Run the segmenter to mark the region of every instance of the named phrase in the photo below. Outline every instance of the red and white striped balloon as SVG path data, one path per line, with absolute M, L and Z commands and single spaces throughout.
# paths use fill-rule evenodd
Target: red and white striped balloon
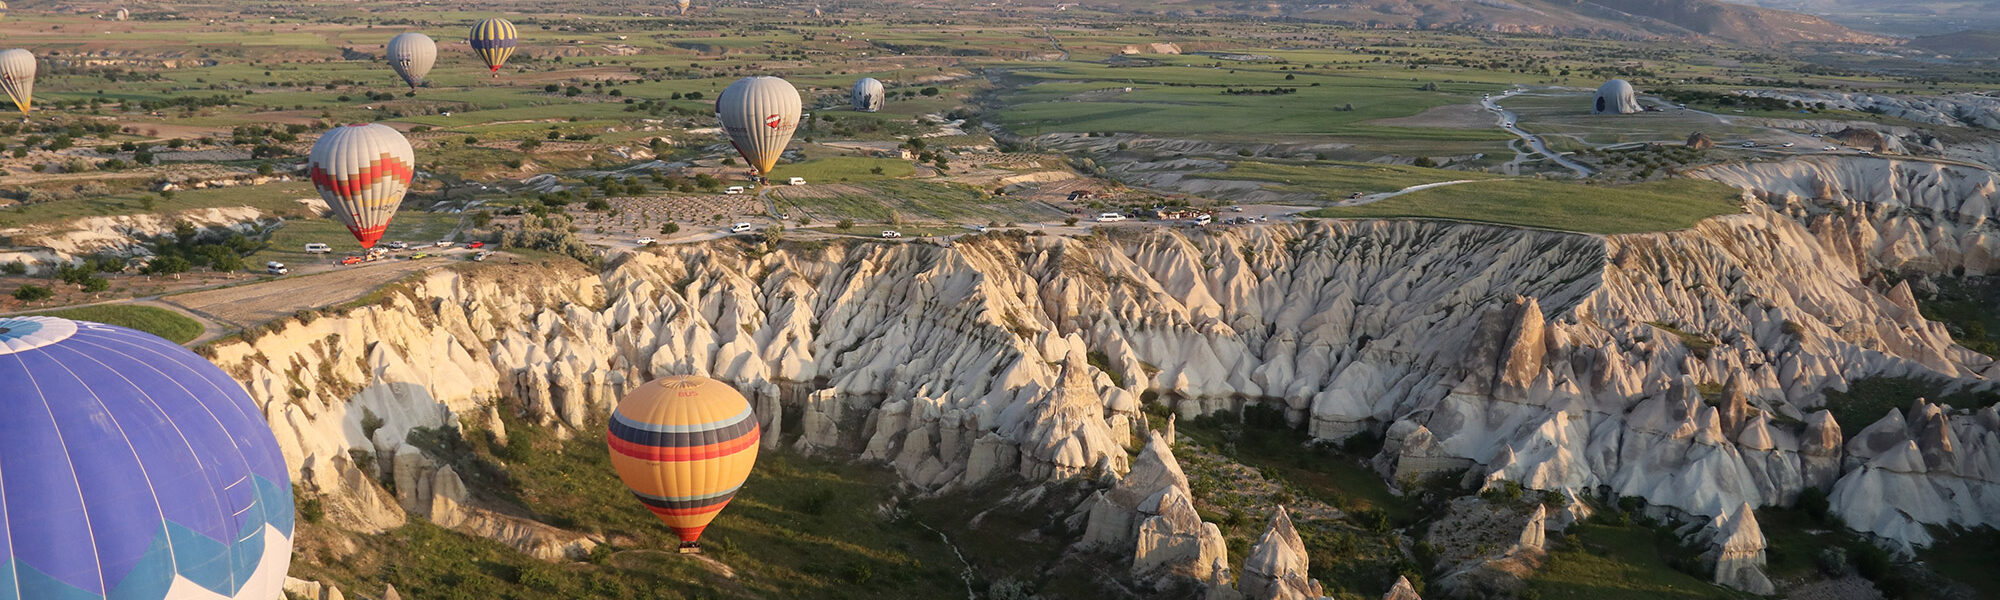
M 380 239 L 408 189 L 414 174 L 414 156 L 411 145 L 403 135 L 390 127 L 378 124 L 354 124 L 335 128 L 321 136 L 313 147 L 308 163 L 310 178 L 337 218 L 345 225 L 364 248 L 372 248 Z

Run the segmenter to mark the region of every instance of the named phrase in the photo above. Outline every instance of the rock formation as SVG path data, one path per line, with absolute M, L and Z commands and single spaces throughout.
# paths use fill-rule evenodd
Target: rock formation
M 1704 132 L 1697 131 L 1690 134 L 1684 145 L 1686 147 L 1698 150 L 1705 150 L 1714 148 L 1715 144 L 1712 138 Z
M 1384 595 L 1383 600 L 1422 600 L 1421 596 L 1417 593 L 1412 584 L 1409 582 L 1407 577 L 1399 576 L 1398 580 L 1395 582 L 1389 592 Z
M 1309 577 L 1309 557 L 1305 547 L 1284 507 L 1280 506 L 1273 515 L 1266 530 L 1253 546 L 1245 560 L 1239 590 L 1247 600 L 1312 600 L 1322 596 L 1322 585 Z
M 1776 592 L 1775 587 L 1762 570 L 1765 564 L 1765 540 L 1751 507 L 1746 504 L 1737 508 L 1734 513 L 1719 517 L 1712 522 L 1712 547 L 1707 556 L 1714 565 L 1714 583 L 1759 595 L 1770 595 Z

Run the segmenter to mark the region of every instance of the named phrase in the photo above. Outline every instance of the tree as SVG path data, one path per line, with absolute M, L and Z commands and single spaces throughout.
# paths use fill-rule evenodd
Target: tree
M 696 185 L 705 190 L 711 191 L 720 187 L 721 182 L 712 175 L 705 173 L 696 174 L 695 181 Z
M 844 218 L 837 222 L 836 227 L 841 230 L 849 230 L 855 225 L 852 219 Z
M 659 231 L 663 235 L 671 235 L 680 232 L 680 227 L 677 222 L 669 221 L 661 226 Z
M 12 294 L 16 299 L 25 302 L 34 302 L 51 298 L 55 295 L 53 290 L 48 287 L 29 284 L 25 284 L 16 289 Z
M 940 94 L 939 88 L 933 86 L 923 88 L 920 92 L 923 96 L 934 97 Z

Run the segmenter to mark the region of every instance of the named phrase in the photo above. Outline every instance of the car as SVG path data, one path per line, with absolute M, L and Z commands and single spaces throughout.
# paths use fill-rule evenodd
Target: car
M 489 250 L 482 250 L 471 257 L 472 260 L 477 261 L 484 261 L 494 253 Z
M 407 257 L 412 260 L 422 259 L 431 256 L 431 254 L 426 252 L 418 252 Z
M 1823 139 L 1824 135 L 1820 133 L 1814 133 L 1810 136 L 1817 139 L 1822 137 Z
M 483 241 L 473 241 L 465 244 L 465 248 L 470 249 L 476 249 L 483 248 L 485 245 Z
M 1872 156 L 1875 154 L 1873 151 L 1865 149 L 1860 149 L 1856 151 L 1861 155 L 1868 156 Z
M 396 250 L 405 250 L 409 248 L 408 242 L 402 241 L 392 241 L 385 244 L 389 249 Z
M 1242 206 L 1238 205 L 1236 206 L 1232 206 L 1228 209 L 1232 212 L 1244 212 L 1245 209 Z
M 1829 152 L 1833 152 L 1838 150 L 1837 146 L 1830 145 L 1822 147 L 1822 151 Z
M 331 248 L 328 244 L 320 243 L 309 243 L 304 246 L 304 252 L 311 254 L 323 254 L 331 252 Z
M 900 238 L 904 236 L 900 232 L 892 230 L 885 230 L 881 232 L 881 238 Z
M 653 237 L 649 236 L 643 236 L 645 237 L 640 237 L 635 240 L 637 245 L 642 246 L 649 246 L 655 244 L 657 240 Z
M 349 266 L 359 264 L 365 260 L 362 256 L 349 255 L 340 260 L 340 265 Z
M 266 264 L 268 274 L 274 275 L 285 275 L 289 273 L 287 266 L 280 262 L 275 261 L 271 261 Z
M 806 180 L 801 177 L 791 177 L 788 182 L 788 185 L 795 186 L 799 186 L 806 185 Z
M 1362 198 L 1364 194 L 1358 191 L 1356 192 L 1352 192 L 1348 198 L 1351 199 L 1358 199 Z
M 985 233 L 989 231 L 990 227 L 986 225 L 980 225 L 975 227 L 975 231 L 979 233 Z
M 1791 142 L 1787 142 L 1782 145 L 1782 147 L 1787 148 L 1791 148 L 1795 146 L 1795 143 Z
M 434 247 L 439 248 L 448 248 L 452 246 L 453 242 L 449 240 L 440 240 L 434 243 Z
M 1212 216 L 1207 214 L 1202 214 L 1193 219 L 1193 223 L 1198 226 L 1205 226 L 1212 223 Z
M 739 195 L 744 193 L 745 189 L 743 186 L 731 186 L 725 189 L 724 193 L 730 195 Z
M 1120 222 L 1126 220 L 1125 216 L 1121 214 L 1112 212 L 1098 214 L 1096 221 L 1101 222 Z
M 1756 148 L 1756 142 L 1746 141 L 1741 144 L 1741 147 L 1746 148 Z
M 731 233 L 743 233 L 751 231 L 754 229 L 754 225 L 748 222 L 738 222 L 733 225 L 730 230 Z

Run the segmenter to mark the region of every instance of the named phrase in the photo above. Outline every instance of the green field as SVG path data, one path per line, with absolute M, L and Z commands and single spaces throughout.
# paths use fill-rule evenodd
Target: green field
M 1729 186 L 1703 181 L 1678 179 L 1619 186 L 1590 185 L 1537 180 L 1512 179 L 1480 182 L 1429 189 L 1359 206 L 1322 208 L 1305 214 L 1321 218 L 1432 218 L 1604 234 L 1623 234 L 1685 229 L 1708 217 L 1740 212 L 1739 192 Z
M 1593 523 L 1571 525 L 1569 532 L 1579 544 L 1554 544 L 1544 567 L 1529 579 L 1529 588 L 1545 600 L 1596 600 L 1612 598 L 1623 600 L 1735 600 L 1755 597 L 1718 586 L 1670 567 L 1670 555 L 1694 552 L 1678 547 L 1670 534 L 1635 525 L 1618 526 Z
M 803 177 L 810 183 L 842 183 L 872 181 L 908 177 L 916 173 L 910 161 L 897 159 L 835 156 L 811 159 L 797 163 L 782 163 L 771 172 L 772 180 L 781 183 L 791 177 Z M 871 170 L 880 168 L 882 172 L 876 173 Z
M 1201 173 L 1193 176 L 1208 179 L 1268 182 L 1266 187 L 1278 191 L 1297 191 L 1315 194 L 1328 201 L 1346 199 L 1353 193 L 1371 194 L 1395 191 L 1418 185 L 1450 181 L 1496 179 L 1502 176 L 1476 171 L 1459 171 L 1386 164 L 1327 161 L 1305 164 L 1284 164 L 1255 161 L 1232 162 L 1228 170 L 1215 173 Z
M 204 331 L 204 327 L 198 322 L 177 312 L 156 307 L 125 304 L 105 304 L 42 312 L 33 314 L 116 325 L 150 333 L 180 344 L 185 344 L 199 337 Z
M 294 266 L 323 262 L 333 262 L 351 254 L 360 254 L 361 248 L 344 226 L 330 218 L 307 217 L 288 220 L 273 230 L 262 248 L 245 259 L 255 269 L 261 271 L 266 261 L 278 261 Z M 385 243 L 398 240 L 426 244 L 443 239 L 449 240 L 461 221 L 461 215 L 405 210 L 395 216 L 381 241 Z M 325 254 L 309 254 L 304 251 L 305 243 L 328 243 L 335 251 Z

